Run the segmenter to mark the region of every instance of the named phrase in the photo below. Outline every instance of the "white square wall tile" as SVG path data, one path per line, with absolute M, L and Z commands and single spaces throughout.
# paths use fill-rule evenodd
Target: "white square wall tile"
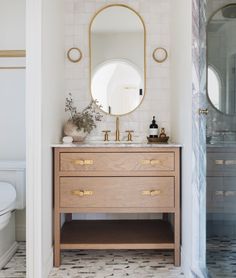
M 170 65 L 168 59 L 164 64 L 159 64 L 153 61 L 152 55 L 153 51 L 156 47 L 164 47 L 170 50 L 170 19 L 171 15 L 170 8 L 171 0 L 122 0 L 119 3 L 123 3 L 135 9 L 142 17 L 145 23 L 147 31 L 147 54 L 146 52 L 147 63 L 146 95 L 142 104 L 134 113 L 121 117 L 124 128 L 130 128 L 135 129 L 136 135 L 142 137 L 147 135 L 148 127 L 153 115 L 156 115 L 166 126 L 170 127 L 170 120 L 169 109 L 161 107 L 160 102 L 168 103 L 170 95 Z M 65 50 L 75 45 L 81 49 L 83 54 L 83 58 L 80 63 L 73 65 L 67 59 L 65 54 L 66 74 L 65 72 L 66 86 L 66 94 L 71 91 L 78 102 L 80 107 L 86 106 L 91 98 L 89 80 L 89 36 L 88 34 L 90 21 L 97 10 L 109 4 L 117 3 L 115 0 L 65 0 L 65 9 L 66 13 L 65 22 Z M 115 125 L 115 117 L 104 115 L 102 123 L 98 123 L 96 132 L 89 137 L 92 141 L 92 135 L 102 137 L 102 131 L 105 127 L 113 130 Z

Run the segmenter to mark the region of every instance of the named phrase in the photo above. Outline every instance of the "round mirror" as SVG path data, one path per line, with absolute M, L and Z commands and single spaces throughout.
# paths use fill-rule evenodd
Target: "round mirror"
M 92 82 L 91 87 L 93 98 L 99 100 L 99 105 L 101 105 L 104 112 L 114 115 L 122 115 L 134 110 L 141 103 L 143 96 L 143 83 L 142 76 L 135 65 L 127 61 L 117 60 L 111 60 L 106 62 L 99 66 L 97 70 L 95 70 L 92 78 Z
M 92 98 L 96 100 L 103 112 L 117 116 L 124 115 L 133 111 L 141 104 L 145 93 L 145 29 L 144 24 L 140 16 L 132 9 L 124 5 L 109 5 L 98 12 L 94 17 L 90 25 L 90 81 Z
M 207 28 L 207 58 L 208 62 L 207 79 L 207 91 L 209 100 L 214 108 L 223 113 L 230 115 L 236 115 L 236 42 L 235 38 L 236 34 L 236 4 L 230 4 L 217 11 L 210 19 Z

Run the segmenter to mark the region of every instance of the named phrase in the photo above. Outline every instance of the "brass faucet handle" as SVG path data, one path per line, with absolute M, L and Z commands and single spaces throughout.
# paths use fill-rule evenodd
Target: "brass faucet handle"
M 103 130 L 102 132 L 106 133 L 104 135 L 104 141 L 109 141 L 109 132 L 111 132 L 111 130 Z
M 127 134 L 128 132 L 128 137 L 127 141 L 132 141 L 132 133 L 134 133 L 134 130 L 126 130 Z

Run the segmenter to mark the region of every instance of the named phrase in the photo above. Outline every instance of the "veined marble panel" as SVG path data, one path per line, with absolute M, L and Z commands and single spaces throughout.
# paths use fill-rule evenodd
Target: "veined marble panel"
M 193 277 L 205 277 L 205 271 L 206 233 L 206 154 L 206 117 L 199 114 L 199 108 L 204 109 L 207 107 L 206 98 L 206 50 L 206 0 L 192 0 L 193 10 L 192 32 L 193 36 L 192 47 L 192 53 L 193 63 L 192 68 L 193 72 L 192 89 L 193 87 L 192 96 L 192 121 L 193 123 L 192 130 L 193 137 L 192 144 L 193 159 L 192 168 L 193 204 L 193 232 L 194 230 L 193 239 L 193 267 L 192 271 Z

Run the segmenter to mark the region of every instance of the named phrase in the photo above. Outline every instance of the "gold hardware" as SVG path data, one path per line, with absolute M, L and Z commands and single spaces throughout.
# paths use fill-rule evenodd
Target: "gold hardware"
M 91 20 L 89 26 L 89 73 L 90 85 L 92 82 L 92 35 L 92 25 L 97 15 L 103 11 L 111 7 L 123 7 L 128 9 L 135 13 L 139 18 L 143 26 L 144 34 L 144 41 L 143 45 L 144 51 L 143 59 L 144 69 L 144 95 L 145 97 L 146 85 L 146 78 L 147 74 L 146 72 L 146 68 L 147 60 L 146 62 L 147 47 L 146 43 L 147 39 L 147 29 L 143 18 L 142 17 L 136 10 L 125 4 L 110 4 L 101 8 L 100 10 L 96 11 Z M 144 96 L 136 108 L 129 112 L 121 115 L 127 115 L 131 113 L 135 110 L 141 105 L 144 100 Z M 100 108 L 105 114 L 116 116 L 105 111 Z M 92 93 L 91 86 L 90 87 L 90 93 L 93 99 Z
M 126 132 L 128 133 L 128 137 L 127 141 L 132 141 L 132 133 L 135 131 L 131 130 L 127 130 Z
M 218 196 L 224 196 L 224 191 L 215 191 L 215 195 Z
M 147 196 L 157 196 L 161 194 L 161 190 L 146 190 L 148 191 L 144 191 L 143 190 L 142 195 Z
M 81 190 L 75 190 L 71 191 L 71 194 L 74 195 L 81 197 L 85 196 L 89 196 L 93 195 L 93 191 Z
M 236 160 L 225 160 L 225 165 L 236 165 Z
M 226 196 L 224 197 L 232 197 L 236 196 L 236 191 L 225 191 L 224 195 Z
M 202 115 L 208 115 L 209 112 L 207 108 L 205 109 L 199 109 L 199 114 Z
M 104 137 L 104 141 L 109 141 L 109 132 L 112 132 L 109 130 L 103 130 L 104 134 L 105 132 Z
M 153 59 L 158 63 L 162 63 L 167 60 L 168 56 L 167 50 L 161 47 L 157 48 L 153 51 Z M 163 58 L 158 58 L 158 52 L 160 53 L 162 52 L 164 56 Z
M 116 117 L 116 136 L 115 141 L 118 141 L 116 142 L 120 141 L 120 137 L 119 124 L 119 117 Z
M 160 164 L 160 160 L 156 160 L 153 159 L 149 160 L 142 160 L 141 164 L 142 163 L 144 165 L 150 165 L 148 164 L 152 165 L 155 165 Z
M 70 48 L 67 52 L 67 57 L 70 62 L 74 63 L 78 63 L 82 58 L 82 53 L 80 49 L 75 47 Z M 77 51 L 78 53 L 78 58 L 73 58 L 71 54 L 72 54 L 73 51 Z
M 74 163 L 76 165 L 93 165 L 94 161 L 93 163 L 93 160 L 75 160 Z
M 0 57 L 3 58 L 13 58 L 22 57 L 26 57 L 26 51 L 24 50 L 0 50 Z
M 215 160 L 215 164 L 218 165 L 223 165 L 224 164 L 224 160 Z

